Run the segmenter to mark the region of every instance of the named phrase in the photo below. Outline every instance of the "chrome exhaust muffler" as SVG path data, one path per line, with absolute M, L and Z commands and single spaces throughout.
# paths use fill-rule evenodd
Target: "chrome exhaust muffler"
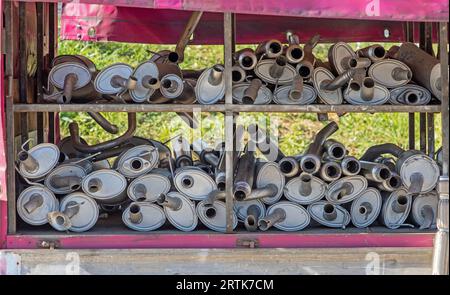
M 19 163 L 19 172 L 24 178 L 29 179 L 35 181 L 39 181 L 43 179 L 58 163 L 64 161 L 65 155 L 61 153 L 59 149 L 56 145 L 49 143 L 41 143 L 28 150 L 23 149 L 27 142 L 21 147 L 21 151 L 17 155 Z
M 45 224 L 48 222 L 47 217 L 48 213 L 59 209 L 59 203 L 54 194 L 48 189 L 46 187 L 34 185 L 27 188 L 21 192 L 17 200 L 17 212 L 21 219 L 28 224 L 37 226 Z
M 164 211 L 158 205 L 152 204 L 148 202 L 133 202 L 122 212 L 122 220 L 125 225 L 131 229 L 138 231 L 144 232 L 156 230 L 162 226 L 166 223 L 166 217 Z
M 196 210 L 194 202 L 188 199 L 188 198 L 177 192 L 171 192 L 167 194 L 162 194 L 158 197 L 157 202 L 159 205 L 163 206 L 166 216 L 169 221 L 173 226 L 182 231 L 192 231 L 197 227 L 198 221 Z
M 323 198 L 325 194 L 327 189 L 327 185 L 324 181 L 317 177 L 306 173 L 302 172 L 299 177 L 293 178 L 289 180 L 284 188 L 284 196 L 289 200 L 296 203 L 303 205 L 308 205 L 313 203 Z
M 298 231 L 303 229 L 309 225 L 310 221 L 310 217 L 306 209 L 304 209 L 301 205 L 286 201 L 282 201 L 273 205 L 268 208 L 266 216 L 258 221 L 258 226 L 261 231 L 266 231 L 273 226 L 278 229 L 285 231 Z
M 350 223 L 351 219 L 349 212 L 341 206 L 324 201 L 318 201 L 308 206 L 308 212 L 313 220 L 322 225 L 333 228 L 340 228 L 345 229 L 348 224 Z

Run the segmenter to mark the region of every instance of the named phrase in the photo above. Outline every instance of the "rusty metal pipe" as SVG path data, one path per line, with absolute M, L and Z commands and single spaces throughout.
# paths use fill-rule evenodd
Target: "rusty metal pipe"
M 180 37 L 178 43 L 177 41 L 176 47 L 174 52 L 170 52 L 168 57 L 170 62 L 175 63 L 182 63 L 184 60 L 184 53 L 185 49 L 189 42 L 202 16 L 203 12 L 199 11 L 194 11 L 191 15 L 186 26 L 184 31 Z
M 299 173 L 300 169 L 299 162 L 293 157 L 286 157 L 282 159 L 279 162 L 280 169 L 284 176 L 289 178 L 295 176 Z
M 131 75 L 128 79 L 118 75 L 114 75 L 111 79 L 111 81 L 110 82 L 112 87 L 117 88 L 121 88 L 131 90 L 135 89 L 137 84 L 137 79 Z
M 129 214 L 129 220 L 134 224 L 138 224 L 142 222 L 143 220 L 143 214 L 142 214 L 140 205 L 134 203 L 130 205 Z
M 375 62 L 379 60 L 384 59 L 386 55 L 386 51 L 383 46 L 376 44 L 360 49 L 356 51 L 357 55 L 361 57 L 366 57 Z
M 300 75 L 296 75 L 293 80 L 292 83 L 291 89 L 289 91 L 288 96 L 290 100 L 294 101 L 298 101 L 302 98 L 303 86 L 304 86 L 303 79 Z
M 304 172 L 303 171 L 300 175 L 300 179 L 299 192 L 302 196 L 309 196 L 312 192 L 312 184 L 311 186 L 312 179 L 312 175 Z
M 23 207 L 29 215 L 30 214 L 38 208 L 42 206 L 44 202 L 44 199 L 42 195 L 36 193 L 32 195 L 31 195 L 29 199 L 23 206 Z
M 99 152 L 116 147 L 124 143 L 128 140 L 134 135 L 136 128 L 136 113 L 128 113 L 128 130 L 121 136 L 117 138 L 94 145 L 83 144 L 80 139 L 79 128 L 78 124 L 74 122 L 70 123 L 69 128 L 70 133 L 73 146 L 75 149 L 83 153 L 95 153 Z
M 323 90 L 330 91 L 334 91 L 340 88 L 346 84 L 354 75 L 355 73 L 355 69 L 348 69 L 343 73 L 332 80 L 325 80 L 321 82 L 320 87 Z
M 102 127 L 102 129 L 109 133 L 113 134 L 117 134 L 119 130 L 119 128 L 115 125 L 109 122 L 101 113 L 97 112 L 87 112 L 90 117 L 100 126 Z
M 251 81 L 249 87 L 245 89 L 242 101 L 245 104 L 253 104 L 257 98 L 259 89 L 262 87 L 262 82 L 261 80 L 256 78 Z
M 251 193 L 254 180 L 255 166 L 255 158 L 254 151 L 249 151 L 247 145 L 246 149 L 239 159 L 238 162 L 237 167 L 234 184 L 233 193 L 235 199 L 239 201 L 245 200 Z
M 256 65 L 258 60 L 253 49 L 249 48 L 245 48 L 238 51 L 234 54 L 234 58 L 237 64 L 244 70 L 252 70 L 254 69 Z
M 280 55 L 275 59 L 273 63 L 270 67 L 269 70 L 269 74 L 271 77 L 275 79 L 279 79 L 282 75 L 286 66 L 287 62 L 287 60 L 285 56 Z
M 276 208 L 272 213 L 263 218 L 258 221 L 259 229 L 263 231 L 267 230 L 275 224 L 282 221 L 286 218 L 286 211 L 280 208 Z
M 258 150 L 270 161 L 278 162 L 285 157 L 284 153 L 280 150 L 278 145 L 273 142 L 271 138 L 267 133 L 266 130 L 261 129 L 258 125 L 254 124 L 250 124 L 248 128 L 251 138 L 251 140 L 256 142 Z
M 156 90 L 160 88 L 161 87 L 161 83 L 158 77 L 154 77 L 150 75 L 145 75 L 142 79 L 141 83 L 143 87 L 147 88 L 148 89 L 152 89 Z
M 238 66 L 233 66 L 232 69 L 232 79 L 233 83 L 239 83 L 244 82 L 246 77 L 246 73 L 245 70 Z
M 226 195 L 226 192 L 221 190 L 214 190 L 209 193 L 207 198 L 205 199 L 204 204 L 206 206 L 213 206 L 215 201 L 225 199 Z
M 369 58 L 359 57 L 357 58 L 352 58 L 348 59 L 347 64 L 348 68 L 362 68 L 364 69 L 370 67 L 371 63 L 372 63 L 370 59 Z
M 73 92 L 78 81 L 78 77 L 76 74 L 70 73 L 69 74 L 65 76 L 64 80 L 63 91 L 62 102 L 65 103 L 70 103 L 71 101 Z
M 370 101 L 374 98 L 375 88 L 375 83 L 373 79 L 369 77 L 367 77 L 363 79 L 361 87 L 360 94 L 361 98 L 365 101 Z
M 19 161 L 23 166 L 26 171 L 30 173 L 36 172 L 39 168 L 39 164 L 37 160 L 28 152 L 23 150 L 18 153 L 18 159 Z
M 176 197 L 172 197 L 165 194 L 162 194 L 157 198 L 156 203 L 164 207 L 167 207 L 175 211 L 177 211 L 181 209 L 182 205 L 183 204 L 181 199 Z
M 273 40 L 271 40 L 265 41 L 258 45 L 257 49 L 255 50 L 255 54 L 257 57 L 261 57 L 263 55 L 268 58 L 276 58 L 281 55 L 283 51 L 282 52 L 283 47 L 280 41 L 271 39 Z
M 315 35 L 306 43 L 305 44 L 303 48 L 303 52 L 304 56 L 302 61 L 301 62 L 297 64 L 296 69 L 297 73 L 302 77 L 305 79 L 309 79 L 314 69 L 315 64 L 316 62 L 316 58 L 313 53 L 313 49 L 318 43 L 320 39 L 320 35 Z
M 289 45 L 285 50 L 285 55 L 289 63 L 296 64 L 302 61 L 304 57 L 304 53 L 302 48 L 299 45 L 299 37 L 291 32 L 288 32 L 287 35 L 288 45 Z
M 256 205 L 250 205 L 247 209 L 247 215 L 245 219 L 244 224 L 245 228 L 249 231 L 255 231 L 258 229 L 258 225 L 259 217 L 261 213 L 260 208 Z
M 400 147 L 394 144 L 390 143 L 385 143 L 387 144 L 383 144 L 372 146 L 366 150 L 366 152 L 361 156 L 360 160 L 364 161 L 368 161 L 372 162 L 376 160 L 377 158 L 383 154 L 391 154 L 397 158 L 399 158 L 405 151 Z
M 382 182 L 389 179 L 392 175 L 391 171 L 389 169 L 386 165 L 379 163 L 370 162 L 366 161 L 360 161 L 361 169 L 361 174 L 369 180 L 371 181 L 378 182 Z

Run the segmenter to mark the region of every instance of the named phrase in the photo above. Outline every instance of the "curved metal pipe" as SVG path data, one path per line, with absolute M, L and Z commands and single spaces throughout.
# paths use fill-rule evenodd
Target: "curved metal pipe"
M 256 143 L 258 149 L 267 159 L 271 161 L 278 162 L 285 157 L 284 153 L 280 150 L 278 145 L 273 142 L 271 138 L 264 129 L 259 128 L 259 126 L 255 124 L 248 125 L 248 130 L 250 134 L 250 139 Z
M 202 11 L 193 11 L 186 25 L 185 29 L 176 45 L 175 51 L 169 54 L 169 61 L 176 63 L 182 63 L 184 60 L 184 53 L 185 49 L 189 42 L 200 20 L 203 13 Z
M 262 188 L 258 188 L 252 189 L 251 193 L 248 196 L 245 200 L 251 200 L 274 197 L 278 192 L 278 187 L 274 184 L 268 184 Z
M 109 122 L 101 113 L 97 112 L 87 112 L 90 117 L 100 126 L 102 127 L 102 129 L 109 133 L 113 134 L 117 134 L 119 130 L 119 128 L 115 125 Z
M 150 75 L 145 75 L 142 79 L 141 83 L 144 88 L 157 90 L 158 89 L 161 87 L 161 83 L 158 77 L 154 77 Z
M 226 192 L 224 191 L 218 190 L 214 190 L 209 193 L 207 198 L 205 199 L 204 204 L 206 206 L 213 206 L 214 202 L 218 200 L 221 200 L 226 198 Z
M 365 68 L 363 69 L 370 67 L 371 63 L 372 63 L 370 59 L 368 58 L 360 57 L 358 58 L 349 58 L 347 64 L 348 68 Z
M 137 85 L 137 79 L 131 75 L 128 79 L 123 77 L 119 75 L 114 75 L 111 79 L 111 81 L 110 82 L 112 87 L 116 88 L 120 88 L 124 89 L 131 90 L 135 89 Z
M 70 103 L 71 101 L 73 92 L 78 81 L 78 77 L 76 74 L 70 73 L 69 74 L 65 76 L 64 80 L 63 91 L 62 102 L 65 103 Z
M 256 205 L 252 204 L 254 205 L 250 205 L 247 209 L 247 215 L 245 219 L 244 224 L 245 228 L 249 231 L 256 231 L 258 228 L 258 220 L 261 213 L 260 208 Z
M 221 65 L 216 65 L 211 68 L 210 74 L 208 78 L 208 81 L 210 84 L 215 86 L 220 84 L 222 81 L 224 69 L 225 68 Z
M 338 124 L 333 121 L 332 121 L 320 130 L 315 136 L 313 142 L 309 145 L 307 150 L 305 154 L 313 154 L 319 156 L 321 155 L 322 147 L 326 140 L 339 129 Z
M 78 124 L 74 122 L 70 123 L 69 128 L 70 133 L 72 142 L 74 148 L 79 151 L 85 153 L 95 153 L 99 152 L 116 147 L 122 144 L 131 138 L 134 134 L 136 130 L 136 113 L 128 113 L 128 130 L 121 136 L 117 138 L 94 145 L 83 144 L 80 139 L 79 128 Z
M 262 82 L 261 80 L 256 78 L 251 81 L 249 86 L 245 89 L 243 96 L 242 101 L 244 104 L 253 104 L 257 98 L 259 89 L 262 87 Z
M 286 218 L 286 211 L 280 208 L 276 208 L 272 213 L 263 218 L 258 221 L 258 225 L 260 230 L 265 231 L 267 230 L 275 224 L 282 221 Z
M 361 156 L 360 160 L 365 161 L 370 161 L 372 162 L 383 154 L 390 154 L 398 158 L 400 157 L 403 152 L 405 152 L 405 150 L 394 144 L 390 143 L 385 143 L 387 144 L 382 144 L 373 146 L 367 149 L 365 153 Z
M 332 80 L 325 80 L 321 82 L 320 87 L 323 90 L 330 91 L 334 91 L 340 88 L 346 84 L 354 75 L 355 73 L 355 69 L 348 69 L 343 73 Z
M 280 55 L 275 59 L 273 63 L 270 67 L 269 70 L 269 74 L 271 77 L 275 79 L 279 79 L 282 75 L 286 66 L 287 62 L 287 60 L 285 56 Z

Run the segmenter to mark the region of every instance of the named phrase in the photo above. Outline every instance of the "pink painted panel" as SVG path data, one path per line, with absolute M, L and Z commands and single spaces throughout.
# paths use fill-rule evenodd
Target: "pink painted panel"
M 98 41 L 112 41 L 163 44 L 172 44 L 176 43 L 187 22 L 191 12 L 162 9 L 148 9 L 99 5 L 64 4 L 61 22 L 61 33 L 62 39 L 71 40 Z M 243 44 L 257 43 L 269 39 L 286 40 L 285 32 L 289 30 L 298 33 L 301 43 L 305 42 L 315 34 L 320 34 L 322 42 L 344 41 L 349 42 L 401 42 L 404 36 L 403 23 L 391 21 L 373 20 L 359 20 L 356 26 L 354 21 L 343 19 L 339 20 L 326 18 L 285 17 L 260 15 L 238 14 L 236 18 L 237 42 Z M 195 31 L 192 44 L 223 44 L 223 13 L 205 13 Z M 390 33 L 385 35 L 386 30 Z
M 199 10 L 211 12 L 231 12 L 245 14 L 251 14 L 323 18 L 354 19 L 387 20 L 430 21 L 448 21 L 448 0 L 342 0 L 338 1 L 322 0 L 285 0 L 281 1 L 267 0 L 154 0 L 76 0 L 77 3 L 113 5 L 118 6 L 130 7 L 151 8 L 183 10 Z M 43 2 L 75 2 L 71 0 L 47 0 Z M 36 0 L 24 0 L 31 2 L 36 2 Z
M 430 233 L 398 234 L 392 233 L 388 234 L 376 233 L 344 234 L 304 234 L 300 233 L 230 234 L 164 234 L 152 233 L 147 235 L 138 234 L 134 235 L 79 235 L 55 236 L 54 239 L 59 241 L 59 247 L 66 249 L 109 249 L 156 248 L 237 248 L 237 239 L 259 239 L 259 248 L 326 248 L 359 247 L 432 247 L 434 234 Z M 7 237 L 7 249 L 30 249 L 37 248 L 42 238 L 34 236 L 26 236 L 15 235 Z

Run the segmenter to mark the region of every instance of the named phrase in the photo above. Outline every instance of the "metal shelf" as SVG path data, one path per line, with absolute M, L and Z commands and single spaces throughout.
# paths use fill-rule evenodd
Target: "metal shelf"
M 84 111 L 107 112 L 189 112 L 193 111 L 208 112 L 238 112 L 293 113 L 391 113 L 409 113 L 413 112 L 422 113 L 437 113 L 441 112 L 441 105 L 435 105 L 416 106 L 402 105 L 377 105 L 373 106 L 353 105 L 255 105 L 246 105 L 224 104 L 207 105 L 191 104 L 186 105 L 180 104 L 13 104 L 13 111 L 18 113 L 29 112 L 79 112 Z

